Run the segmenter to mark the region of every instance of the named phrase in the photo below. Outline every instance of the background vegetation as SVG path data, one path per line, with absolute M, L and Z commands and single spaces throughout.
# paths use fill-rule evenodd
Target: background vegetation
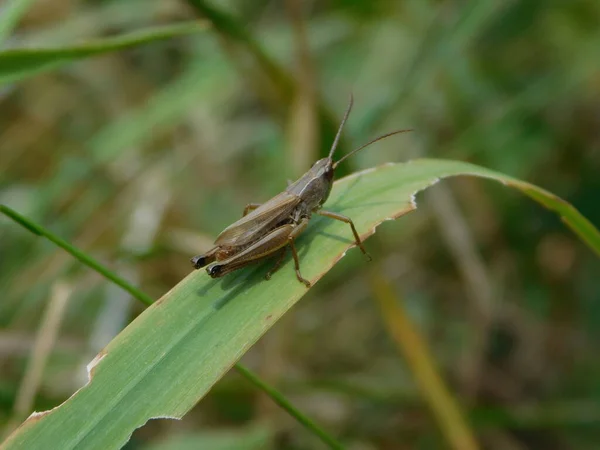
M 157 299 L 190 271 L 189 257 L 209 247 L 216 233 L 239 216 L 246 203 L 266 199 L 307 168 L 325 150 L 352 90 L 356 107 L 345 131 L 344 151 L 390 129 L 412 127 L 415 133 L 390 139 L 349 161 L 344 171 L 421 156 L 451 158 L 474 162 L 535 183 L 569 200 L 596 225 L 600 224 L 600 71 L 600 5 L 592 0 L 564 2 L 434 1 L 229 2 L 216 14 L 202 2 L 37 0 L 4 43 L 4 47 L 72 46 L 82 41 L 205 17 L 203 31 L 80 61 L 20 82 L 0 85 L 0 200 L 88 251 Z M 367 265 L 359 251 L 353 250 L 244 357 L 244 362 L 322 425 L 354 448 L 443 448 L 446 443 L 419 387 L 424 383 L 399 354 L 376 301 L 391 293 L 423 336 L 444 379 L 462 407 L 482 447 L 496 449 L 593 449 L 600 438 L 599 260 L 549 212 L 512 191 L 473 178 L 445 182 L 420 197 L 419 211 L 382 227 L 366 244 L 376 261 Z M 85 366 L 143 307 L 51 244 L 0 218 L 0 362 L 0 424 L 6 433 L 33 411 L 55 407 L 85 382 Z M 230 374 L 182 422 L 153 421 L 135 433 L 127 448 L 319 448 L 318 440 L 236 374 Z M 223 10 L 241 19 L 231 23 Z

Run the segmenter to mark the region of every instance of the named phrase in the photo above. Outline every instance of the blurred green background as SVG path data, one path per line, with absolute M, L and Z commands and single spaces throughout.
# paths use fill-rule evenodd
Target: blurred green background
M 199 18 L 205 31 L 79 62 L 0 88 L 0 200 L 89 252 L 157 299 L 191 271 L 189 257 L 208 249 L 218 232 L 241 215 L 245 203 L 268 200 L 327 150 L 351 91 L 356 105 L 345 130 L 342 153 L 394 128 L 414 128 L 414 132 L 385 140 L 348 161 L 337 176 L 388 161 L 399 162 L 422 156 L 470 161 L 535 183 L 568 200 L 598 227 L 600 221 L 600 2 L 593 0 L 549 1 L 366 1 L 220 1 L 217 7 L 239 19 L 239 25 L 216 28 L 197 11 L 203 2 L 145 0 L 115 1 L 37 0 L 3 47 L 69 46 L 90 39 Z M 373 272 L 382 274 L 427 342 L 438 367 L 484 449 L 597 449 L 600 442 L 600 262 L 553 214 L 516 192 L 481 180 L 450 180 L 419 196 L 420 210 L 395 222 L 386 223 L 366 244 L 375 261 L 370 264 L 354 249 L 242 359 L 324 427 L 356 449 L 434 449 L 448 447 L 403 358 L 387 332 L 373 294 Z M 85 366 L 143 307 L 53 245 L 0 216 L 0 429 L 3 435 L 33 411 L 58 405 L 86 381 Z M 323 445 L 238 375 L 230 373 L 180 422 L 157 420 L 136 431 L 127 449 L 234 448 L 312 449 Z

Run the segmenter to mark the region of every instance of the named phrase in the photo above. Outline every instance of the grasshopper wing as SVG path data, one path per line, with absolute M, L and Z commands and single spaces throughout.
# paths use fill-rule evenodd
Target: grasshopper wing
M 215 244 L 219 246 L 239 246 L 248 244 L 256 240 L 283 220 L 290 215 L 294 208 L 300 201 L 299 197 L 290 193 L 283 191 L 259 207 L 225 229 L 216 239 Z

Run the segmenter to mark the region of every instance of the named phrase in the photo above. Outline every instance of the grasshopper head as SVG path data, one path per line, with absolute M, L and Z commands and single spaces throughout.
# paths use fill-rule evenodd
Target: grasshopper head
M 323 178 L 329 180 L 333 180 L 334 172 L 334 162 L 329 158 L 324 158 L 319 160 L 314 163 L 310 170 L 315 178 Z
M 320 201 L 318 202 L 318 206 L 322 206 L 327 199 L 331 191 L 334 175 L 334 164 L 331 157 L 321 159 L 314 163 L 309 172 L 312 176 L 313 182 L 320 195 Z
M 341 158 L 337 161 L 333 162 L 333 157 L 341 136 L 342 130 L 347 120 L 353 104 L 353 99 L 351 95 L 349 103 L 329 153 L 328 157 L 321 159 L 314 163 L 310 170 L 300 179 L 288 187 L 287 191 L 301 197 L 306 207 L 311 211 L 320 208 L 328 198 L 332 188 L 335 168 L 343 161 L 357 152 L 379 140 L 386 138 L 386 137 L 411 130 L 400 130 L 385 134 L 352 151 Z

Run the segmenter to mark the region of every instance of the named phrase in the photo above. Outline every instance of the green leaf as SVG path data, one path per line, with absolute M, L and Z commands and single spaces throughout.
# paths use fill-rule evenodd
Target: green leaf
M 262 279 L 271 263 L 241 270 L 222 279 L 213 280 L 202 270 L 193 272 L 136 319 L 105 348 L 90 365 L 91 381 L 60 406 L 50 411 L 32 415 L 4 444 L 6 449 L 24 448 L 99 449 L 119 448 L 127 441 L 132 432 L 152 418 L 180 418 L 195 405 L 246 351 L 288 310 L 308 291 L 295 277 L 290 260 L 268 282 Z M 424 159 L 402 164 L 388 164 L 352 175 L 336 182 L 326 208 L 350 216 L 364 239 L 386 219 L 399 217 L 415 209 L 414 195 L 442 178 L 459 175 L 471 175 L 493 179 L 518 189 L 560 215 L 568 226 L 600 256 L 600 232 L 569 204 L 545 190 L 490 170 L 460 162 Z M 352 245 L 349 225 L 315 216 L 307 231 L 297 242 L 303 275 L 314 283 L 319 280 Z
M 20 80 L 38 73 L 55 69 L 63 65 L 90 57 L 116 51 L 127 49 L 152 42 L 195 33 L 205 30 L 198 22 L 186 22 L 181 24 L 157 27 L 120 36 L 107 38 L 71 47 L 51 49 L 16 49 L 0 52 L 0 85 Z

